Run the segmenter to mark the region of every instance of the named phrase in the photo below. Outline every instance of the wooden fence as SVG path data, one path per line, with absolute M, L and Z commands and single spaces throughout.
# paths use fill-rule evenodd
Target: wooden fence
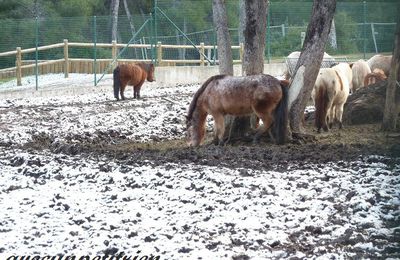
M 124 48 L 127 44 L 117 44 L 114 40 L 111 44 L 103 43 L 96 43 L 96 48 L 111 48 L 111 55 L 110 59 L 96 59 L 96 64 L 94 65 L 94 59 L 69 58 L 69 49 L 72 47 L 79 47 L 94 48 L 94 43 L 85 43 L 69 42 L 65 39 L 64 42 L 45 46 L 37 47 L 38 51 L 48 50 L 56 48 L 64 48 L 63 58 L 54 60 L 37 60 L 38 74 L 59 73 L 63 73 L 67 79 L 69 73 L 93 73 L 96 66 L 96 73 L 102 73 L 110 66 L 111 62 L 117 58 L 118 48 Z M 23 76 L 34 75 L 36 71 L 36 60 L 24 60 L 23 55 L 29 53 L 35 53 L 36 48 L 22 49 L 18 46 L 15 51 L 11 51 L 0 53 L 0 57 L 15 56 L 15 67 L 0 69 L 0 79 L 13 78 L 17 78 L 17 85 L 21 87 L 21 80 Z M 203 66 L 210 65 L 205 57 L 210 57 L 211 50 L 218 49 L 213 45 L 205 45 L 202 43 L 196 47 L 199 51 L 199 59 L 188 60 L 184 59 L 163 59 L 163 53 L 165 49 L 194 49 L 193 45 L 166 45 L 158 42 L 156 46 L 157 54 L 157 60 L 158 66 L 193 65 L 193 64 Z M 243 55 L 243 43 L 238 46 L 232 46 L 232 50 L 239 50 L 239 60 L 233 60 L 235 64 L 241 63 Z M 128 48 L 148 49 L 151 48 L 151 44 L 130 44 Z M 118 59 L 116 63 L 132 63 L 140 61 L 149 61 L 151 60 Z

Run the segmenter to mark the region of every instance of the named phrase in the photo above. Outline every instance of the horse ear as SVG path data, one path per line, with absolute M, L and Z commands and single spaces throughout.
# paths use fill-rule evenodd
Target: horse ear
M 284 87 L 289 87 L 290 84 L 289 80 L 280 80 L 280 85 Z
M 354 62 L 350 62 L 352 63 L 349 63 L 350 68 L 352 68 L 354 64 Z

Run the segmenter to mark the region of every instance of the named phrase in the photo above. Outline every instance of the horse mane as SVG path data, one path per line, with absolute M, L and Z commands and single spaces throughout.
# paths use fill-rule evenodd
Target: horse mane
M 216 75 L 211 77 L 207 79 L 197 91 L 194 96 L 190 104 L 187 117 L 187 122 L 188 122 L 192 119 L 194 111 L 196 107 L 197 103 L 197 101 L 208 85 L 214 80 L 218 80 L 223 78 L 227 76 L 228 75 L 221 74 L 223 75 Z
M 151 68 L 153 65 L 152 63 L 140 62 L 134 64 L 138 66 L 147 72 L 149 73 Z

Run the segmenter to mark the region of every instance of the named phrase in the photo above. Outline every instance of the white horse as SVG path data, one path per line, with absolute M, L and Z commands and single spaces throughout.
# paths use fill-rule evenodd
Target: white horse
M 370 66 L 371 71 L 374 71 L 374 69 L 379 69 L 383 70 L 384 74 L 389 77 L 391 65 L 392 55 L 388 55 L 388 56 L 377 54 L 372 57 L 367 61 L 369 66 Z
M 351 76 L 351 69 L 348 63 L 340 63 L 330 68 L 324 68 L 320 69 L 312 94 L 312 98 L 315 106 L 315 125 L 319 133 L 322 127 L 327 132 L 332 126 L 335 121 L 339 123 L 339 128 L 342 128 L 342 123 L 343 107 L 349 95 Z
M 286 61 L 286 69 L 284 74 L 284 78 L 287 80 L 291 80 L 289 79 L 294 75 L 292 75 L 296 66 L 301 53 L 300 51 L 294 51 L 287 56 Z M 331 56 L 325 52 L 324 53 L 323 60 L 321 64 L 321 67 L 330 67 L 334 62 L 335 64 L 335 59 Z
M 358 89 L 365 86 L 364 84 L 364 80 L 367 75 L 367 74 L 371 73 L 371 70 L 367 62 L 361 59 L 351 64 L 352 72 L 352 87 L 351 89 L 353 93 Z

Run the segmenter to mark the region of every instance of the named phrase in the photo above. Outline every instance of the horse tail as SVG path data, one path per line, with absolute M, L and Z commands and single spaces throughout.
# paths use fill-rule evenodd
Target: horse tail
M 113 82 L 114 96 L 118 101 L 119 99 L 119 92 L 121 84 L 120 77 L 120 67 L 118 66 L 114 69 L 113 74 Z
M 324 125 L 324 124 L 326 117 L 327 111 L 328 95 L 326 89 L 324 85 L 323 85 L 318 88 L 318 92 L 316 93 L 315 102 L 315 125 L 318 130 L 320 130 Z
M 188 123 L 192 118 L 193 114 L 196 107 L 197 101 L 208 85 L 214 80 L 216 80 L 224 78 L 227 75 L 216 75 L 207 79 L 197 91 L 193 97 L 193 98 L 190 104 L 187 117 L 186 118 Z
M 284 144 L 286 141 L 287 134 L 288 112 L 288 91 L 289 81 L 287 80 L 281 80 L 280 83 L 281 88 L 282 92 L 282 97 L 274 112 L 274 122 L 273 129 L 275 136 L 277 144 Z

